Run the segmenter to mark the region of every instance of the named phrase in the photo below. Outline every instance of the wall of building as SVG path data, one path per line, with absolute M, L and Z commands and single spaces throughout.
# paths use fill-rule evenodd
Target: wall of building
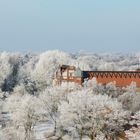
M 133 82 L 136 82 L 137 87 L 140 87 L 140 72 L 132 71 L 134 72 L 124 71 L 119 71 L 121 72 L 117 71 L 116 72 L 114 71 L 109 71 L 103 72 L 105 71 L 98 71 L 92 72 L 88 71 L 90 72 L 85 72 L 89 74 L 85 74 L 88 75 L 88 78 L 91 79 L 94 77 L 96 78 L 97 82 L 102 84 L 105 85 L 108 83 L 116 81 L 114 82 L 116 82 L 116 86 L 121 87 L 125 87 L 130 85 L 132 81 Z
M 85 78 L 92 79 L 92 78 L 96 78 L 97 82 L 102 84 L 105 85 L 111 82 L 116 82 L 116 86 L 121 87 L 125 87 L 130 85 L 132 81 L 133 82 L 136 82 L 137 87 L 140 87 L 140 71 L 82 71 L 78 69 L 74 68 L 76 67 L 70 66 L 65 65 L 60 67 L 56 75 L 57 82 L 60 84 L 63 82 L 72 82 L 76 83 L 80 85 L 83 83 Z

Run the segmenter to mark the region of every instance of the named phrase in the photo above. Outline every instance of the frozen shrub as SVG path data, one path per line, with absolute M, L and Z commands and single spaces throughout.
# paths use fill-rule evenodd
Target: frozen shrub
M 136 82 L 131 82 L 131 84 L 125 88 L 126 92 L 136 93 L 137 91 L 137 87 Z
M 116 82 L 111 82 L 107 84 L 104 89 L 104 94 L 106 94 L 111 97 L 113 98 L 117 98 L 118 96 L 122 94 L 121 89 L 116 87 Z
M 90 88 L 93 92 L 95 94 L 103 94 L 104 92 L 104 86 L 101 84 L 97 82 L 96 78 L 92 78 L 91 80 L 85 79 L 84 84 L 85 89 L 86 88 Z
M 132 107 L 130 108 L 132 111 L 133 112 L 139 111 L 140 109 L 140 93 L 136 93 L 137 94 L 134 93 L 132 94 L 136 94 L 135 95 L 132 100 L 133 102 L 132 103 Z
M 124 109 L 131 110 L 129 111 L 135 112 L 140 110 L 140 101 L 139 103 L 140 97 L 140 93 L 133 93 L 128 92 L 124 93 L 124 94 L 119 96 L 118 98 L 118 102 L 119 100 L 122 104 Z
M 111 82 L 105 85 L 101 85 L 103 84 L 97 82 L 96 78 L 94 78 L 90 80 L 86 79 L 85 79 L 84 83 L 84 87 L 92 89 L 93 93 L 96 94 L 104 94 L 109 96 L 113 98 L 117 98 L 118 96 L 122 94 L 122 90 L 121 89 L 116 87 L 116 83 L 115 82 Z
M 124 109 L 130 110 L 131 106 L 132 106 L 134 94 L 132 93 L 127 92 L 125 93 L 124 94 L 119 96 L 118 98 L 118 102 L 119 100 L 122 104 Z

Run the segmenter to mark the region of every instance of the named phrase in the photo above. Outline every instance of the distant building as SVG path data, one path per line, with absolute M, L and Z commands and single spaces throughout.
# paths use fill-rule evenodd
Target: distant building
M 96 78 L 97 82 L 102 84 L 105 85 L 108 83 L 116 81 L 115 82 L 117 87 L 125 87 L 130 85 L 132 81 L 133 82 L 136 82 L 137 87 L 140 87 L 140 70 L 132 71 L 83 71 L 79 69 L 81 68 L 77 68 L 73 66 L 65 65 L 61 65 L 56 72 L 55 79 L 55 83 L 58 85 L 62 84 L 64 82 L 68 82 L 66 83 L 72 82 L 76 83 L 80 85 L 82 85 L 84 81 L 84 79 L 89 79 Z

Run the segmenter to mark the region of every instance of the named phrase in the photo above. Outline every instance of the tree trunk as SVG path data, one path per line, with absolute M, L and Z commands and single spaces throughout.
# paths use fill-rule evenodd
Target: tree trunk
M 33 135 L 32 130 L 31 126 L 26 128 L 25 129 L 25 140 L 32 140 L 32 133 Z
M 90 139 L 92 140 L 96 140 L 96 135 L 93 131 L 91 135 L 90 134 Z
M 54 129 L 54 134 L 56 134 L 57 124 L 56 120 L 53 122 L 55 123 L 54 126 L 55 124 Z
M 82 140 L 83 136 L 83 129 L 81 129 L 80 134 L 80 140 Z

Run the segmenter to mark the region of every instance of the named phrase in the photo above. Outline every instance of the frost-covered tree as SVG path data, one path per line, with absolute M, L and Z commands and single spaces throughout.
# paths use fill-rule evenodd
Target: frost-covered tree
M 68 101 L 63 101 L 59 107 L 60 115 L 59 121 L 60 127 L 63 131 L 64 132 L 69 132 L 73 134 L 76 132 L 78 133 L 81 140 L 82 140 L 83 135 L 86 135 L 92 140 L 96 139 L 96 136 L 101 134 L 104 133 L 104 135 L 108 135 L 115 136 L 116 132 L 123 131 L 123 128 L 121 127 L 125 122 L 126 124 L 125 118 L 127 114 L 122 108 L 122 105 L 116 100 L 104 95 L 95 95 L 89 92 L 89 91 L 84 90 L 78 92 L 70 93 L 68 96 Z
M 41 94 L 40 95 L 40 99 L 41 105 L 42 103 L 44 117 L 46 118 L 53 123 L 54 127 L 54 132 L 56 132 L 57 121 L 58 113 L 58 108 L 60 101 L 60 94 L 56 91 L 52 89 L 47 89 L 49 90 L 45 90 L 45 92 Z
M 40 103 L 41 103 L 43 110 L 44 117 L 48 120 L 53 123 L 54 127 L 54 132 L 56 132 L 58 117 L 59 115 L 58 108 L 61 102 L 62 101 L 66 101 L 67 99 L 68 92 L 69 93 L 73 91 L 79 90 L 79 89 L 76 85 L 72 84 L 62 84 L 61 86 L 51 87 L 47 88 L 43 93 L 39 94 Z
M 71 59 L 70 55 L 67 54 L 63 52 L 59 51 L 48 51 L 39 55 L 39 60 L 35 67 L 34 71 L 32 72 L 31 77 L 34 80 L 32 81 L 36 81 L 37 85 L 37 88 L 41 91 L 47 87 L 45 86 L 51 85 L 52 83 L 52 82 L 55 72 L 59 66 L 60 65 L 66 64 L 70 64 L 71 63 Z
M 105 85 L 104 90 L 104 94 L 108 94 L 107 95 L 113 98 L 117 98 L 118 96 L 122 94 L 122 89 L 118 87 L 116 87 L 116 82 L 114 81 L 115 82 L 111 82 Z
M 12 91 L 15 85 L 16 85 L 18 81 L 17 76 L 18 78 L 18 72 L 20 59 L 20 55 L 16 53 L 8 53 L 4 52 L 0 54 L 0 66 L 1 70 L 0 77 L 0 84 L 2 91 Z
M 31 93 L 32 95 L 34 89 L 37 89 L 37 92 L 42 91 L 47 87 L 45 86 L 51 85 L 56 70 L 59 66 L 60 65 L 64 64 L 73 65 L 80 68 L 82 70 L 134 70 L 139 67 L 138 66 L 138 59 L 139 55 L 135 54 L 133 55 L 111 54 L 97 54 L 93 53 L 89 54 L 83 53 L 73 54 L 69 54 L 64 52 L 58 51 L 54 50 L 56 51 L 49 51 L 39 54 L 28 54 L 22 55 L 24 54 L 10 53 L 4 52 L 0 53 L 0 66 L 1 70 L 0 75 L 0 86 L 3 91 L 13 91 L 13 89 L 16 85 L 20 85 L 21 83 L 25 84 Z
M 104 92 L 104 86 L 100 83 L 97 82 L 96 78 L 92 78 L 91 80 L 85 79 L 84 83 L 83 84 L 85 88 L 90 88 L 93 92 L 95 94 L 103 94 Z
M 22 95 L 23 95 L 27 93 L 26 88 L 25 90 L 25 86 L 22 82 L 22 84 L 15 86 L 13 90 L 13 94 L 19 95 L 17 94 Z
M 116 85 L 115 81 L 113 82 L 111 82 L 105 85 L 101 85 L 103 84 L 97 82 L 96 78 L 92 78 L 91 80 L 85 79 L 84 84 L 83 82 L 84 87 L 89 88 L 92 90 L 94 94 L 106 94 L 111 97 L 113 98 L 117 98 L 118 96 L 122 94 L 122 89 L 121 88 L 117 88 Z
M 1 87 L 7 77 L 8 77 L 12 70 L 12 67 L 9 62 L 9 53 L 4 52 L 0 54 L 0 71 L 1 69 L 0 74 L 0 87 Z
M 22 83 L 26 85 L 29 81 L 34 82 L 32 78 L 31 77 L 32 74 L 39 59 L 39 53 L 38 55 L 32 54 L 26 54 L 23 56 L 21 56 L 20 69 L 19 67 L 18 80 L 19 84 L 20 84 Z
M 140 97 L 140 93 L 138 92 L 134 93 L 132 92 L 125 92 L 125 93 L 121 95 L 118 97 L 118 102 L 119 100 L 122 104 L 124 109 L 126 109 L 132 111 L 134 114 L 135 112 L 140 110 L 140 101 L 139 103 Z
M 140 93 L 138 88 L 135 82 L 131 82 L 131 84 L 125 88 L 123 88 L 123 92 L 124 91 L 118 98 L 118 102 L 119 100 L 123 105 L 124 108 L 133 112 L 139 111 L 140 109 L 140 101 L 139 103 L 140 97 Z
M 127 92 L 136 93 L 138 89 L 137 88 L 136 82 L 134 82 L 132 81 L 130 85 L 123 89 Z
M 39 110 L 40 111 L 39 101 L 36 97 L 29 95 L 25 95 L 21 96 L 20 94 L 16 94 L 14 95 L 10 95 L 12 96 L 7 99 L 7 105 L 6 103 L 7 109 L 11 114 L 12 127 L 16 130 L 14 135 L 15 136 L 19 138 L 17 139 L 21 139 L 20 133 L 22 134 L 23 140 L 33 140 L 34 138 L 34 127 L 39 120 L 40 118 Z

